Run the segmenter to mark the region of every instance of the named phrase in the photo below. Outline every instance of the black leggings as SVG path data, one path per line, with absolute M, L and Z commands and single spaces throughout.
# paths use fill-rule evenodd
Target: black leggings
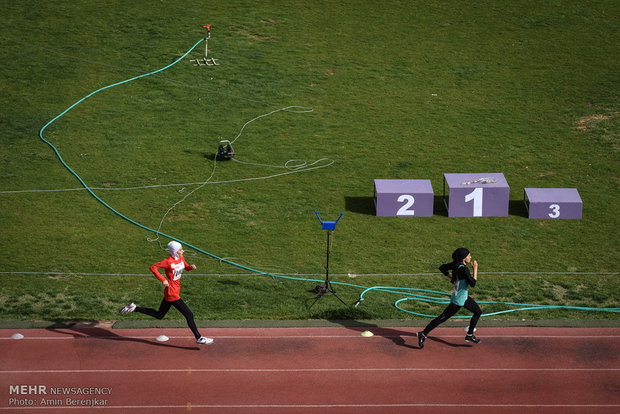
M 462 307 L 451 302 L 443 312 L 443 313 L 429 323 L 422 333 L 426 336 L 439 325 L 455 315 Z M 473 334 L 477 323 L 482 313 L 481 309 L 474 299 L 468 297 L 464 305 L 465 308 L 473 313 L 470 322 L 468 334 Z
M 182 299 L 179 299 L 175 301 L 167 301 L 163 299 L 160 305 L 159 310 L 151 309 L 153 308 L 136 307 L 135 310 L 136 311 L 153 317 L 162 320 L 169 310 L 172 305 L 183 314 L 187 321 L 189 327 L 197 339 L 201 337 L 194 320 L 194 316 L 192 312 Z

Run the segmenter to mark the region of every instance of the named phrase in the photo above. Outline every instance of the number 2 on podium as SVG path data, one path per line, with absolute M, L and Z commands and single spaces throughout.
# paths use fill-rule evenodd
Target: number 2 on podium
M 412 195 L 408 195 L 404 194 L 406 195 L 400 195 L 397 200 L 400 203 L 404 202 L 404 204 L 397 212 L 397 216 L 413 216 L 415 215 L 415 211 L 409 208 L 413 206 L 415 200 L 413 196 Z

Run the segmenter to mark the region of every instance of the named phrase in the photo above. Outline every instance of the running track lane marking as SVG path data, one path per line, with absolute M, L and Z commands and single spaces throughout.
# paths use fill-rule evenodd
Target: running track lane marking
M 245 335 L 241 336 L 227 335 L 221 336 L 217 335 L 212 337 L 219 340 L 224 339 L 284 339 L 288 338 L 295 339 L 303 338 L 320 339 L 344 338 L 357 339 L 368 341 L 373 339 L 361 337 L 361 335 L 281 335 L 257 336 Z M 66 334 L 71 336 L 53 337 L 30 337 L 26 336 L 19 340 L 49 340 L 104 339 L 116 340 L 133 339 L 154 339 L 154 336 L 126 336 L 100 335 L 96 336 L 85 333 L 80 335 L 71 333 Z M 528 335 L 527 338 L 543 338 L 556 339 L 579 338 L 583 339 L 583 335 Z M 409 332 L 403 331 L 403 335 L 387 335 L 375 334 L 376 337 L 383 338 L 398 338 L 410 333 L 409 336 L 416 337 L 415 332 Z M 615 339 L 620 338 L 620 335 L 589 335 L 587 339 Z M 522 338 L 524 335 L 485 335 L 484 338 Z M 461 338 L 463 335 L 435 335 L 432 337 L 447 338 Z M 170 339 L 193 339 L 193 336 L 169 336 Z M 1 337 L 0 340 L 16 340 L 10 337 Z M 165 327 L 160 330 L 165 331 Z
M 34 373 L 41 374 L 49 373 L 54 374 L 89 373 L 176 373 L 191 372 L 242 373 L 307 372 L 414 372 L 418 371 L 469 372 L 475 371 L 482 372 L 507 371 L 522 372 L 583 372 L 587 371 L 600 372 L 611 372 L 620 371 L 620 368 L 301 368 L 279 369 L 264 369 L 260 368 L 254 369 L 250 368 L 218 369 L 214 368 L 208 369 L 182 368 L 184 369 L 97 369 L 75 370 L 0 370 L 0 374 L 30 374 Z
M 95 409 L 99 410 L 109 409 L 160 409 L 219 408 L 241 408 L 245 409 L 268 408 L 375 408 L 394 408 L 417 407 L 424 407 L 437 408 L 441 407 L 452 408 L 464 407 L 471 408 L 616 408 L 620 406 L 616 404 L 593 404 L 589 405 L 583 404 L 465 404 L 399 404 L 393 404 L 387 403 L 385 404 L 279 404 L 269 404 L 263 405 L 251 404 L 247 405 L 201 404 L 168 405 L 99 406 Z M 0 410 L 17 410 L 42 409 L 41 407 L 0 407 Z M 58 409 L 89 409 L 93 407 L 64 407 L 45 407 L 45 410 Z

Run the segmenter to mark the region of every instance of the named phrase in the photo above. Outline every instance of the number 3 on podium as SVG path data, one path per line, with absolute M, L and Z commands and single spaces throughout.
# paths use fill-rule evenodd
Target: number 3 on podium
M 552 212 L 548 214 L 550 218 L 559 218 L 560 216 L 560 206 L 557 204 L 551 204 L 549 207 L 549 208 Z

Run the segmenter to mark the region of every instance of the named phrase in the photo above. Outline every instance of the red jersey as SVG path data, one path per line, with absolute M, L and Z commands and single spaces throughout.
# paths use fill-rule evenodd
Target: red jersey
M 162 282 L 168 279 L 169 286 L 164 289 L 164 297 L 166 301 L 174 301 L 180 299 L 180 280 L 183 270 L 191 271 L 191 267 L 186 262 L 182 255 L 177 259 L 171 256 L 157 263 L 153 264 L 150 268 L 151 272 Z M 158 269 L 165 269 L 166 278 L 158 270 Z

